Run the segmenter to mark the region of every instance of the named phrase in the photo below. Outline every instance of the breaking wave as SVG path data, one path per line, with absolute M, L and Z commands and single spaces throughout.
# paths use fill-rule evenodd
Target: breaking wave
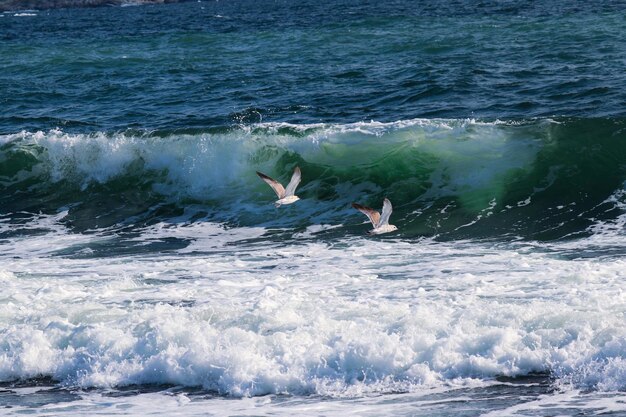
M 267 124 L 184 133 L 175 132 L 70 134 L 59 130 L 44 132 L 24 132 L 0 137 L 0 171 L 1 209 L 3 213 L 53 213 L 69 207 L 66 223 L 78 231 L 137 224 L 180 216 L 183 211 L 195 211 L 196 217 L 238 226 L 281 226 L 304 228 L 317 224 L 341 224 L 358 222 L 359 216 L 348 204 L 355 200 L 378 208 L 386 195 L 394 204 L 393 219 L 404 237 L 435 236 L 447 239 L 505 236 L 549 240 L 588 234 L 600 222 L 616 220 L 623 212 L 621 204 L 626 174 L 623 163 L 626 152 L 626 133 L 622 119 L 571 119 L 480 122 L 473 120 L 432 120 L 418 119 L 387 123 L 367 122 L 342 125 L 309 125 Z M 302 199 L 297 210 L 285 209 L 278 220 L 273 213 L 274 194 L 254 173 L 258 170 L 286 182 L 296 164 L 302 168 L 303 178 L 298 193 Z

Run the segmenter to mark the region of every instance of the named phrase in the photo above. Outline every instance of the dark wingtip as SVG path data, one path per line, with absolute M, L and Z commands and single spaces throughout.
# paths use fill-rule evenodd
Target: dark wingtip
M 354 202 L 351 204 L 353 208 L 357 209 L 357 210 L 362 207 L 360 204 Z

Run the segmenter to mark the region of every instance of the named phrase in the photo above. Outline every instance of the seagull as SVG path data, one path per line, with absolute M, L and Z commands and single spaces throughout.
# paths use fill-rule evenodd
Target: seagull
M 296 187 L 297 187 L 301 180 L 301 173 L 300 168 L 296 166 L 290 181 L 286 188 L 286 189 L 277 181 L 270 177 L 262 173 L 257 171 L 257 175 L 271 187 L 279 198 L 275 203 L 275 207 L 279 207 L 282 205 L 291 204 L 299 200 L 298 196 L 294 195 Z
M 383 204 L 382 215 L 377 211 L 373 209 L 353 202 L 351 206 L 360 211 L 366 215 L 374 226 L 372 230 L 367 233 L 372 234 L 381 234 L 396 231 L 398 228 L 394 225 L 389 225 L 389 218 L 392 212 L 392 204 L 386 197 Z

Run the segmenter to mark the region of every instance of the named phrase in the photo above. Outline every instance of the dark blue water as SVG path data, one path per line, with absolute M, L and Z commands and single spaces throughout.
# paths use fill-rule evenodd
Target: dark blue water
M 300 1 L 220 1 L 119 8 L 49 10 L 25 17 L 6 12 L 0 20 L 0 134 L 55 128 L 84 132 L 133 129 L 188 130 L 270 121 L 344 123 L 373 120 L 392 121 L 421 117 L 509 119 L 560 116 L 599 117 L 624 117 L 626 98 L 626 37 L 623 1 L 524 2 L 406 1 Z

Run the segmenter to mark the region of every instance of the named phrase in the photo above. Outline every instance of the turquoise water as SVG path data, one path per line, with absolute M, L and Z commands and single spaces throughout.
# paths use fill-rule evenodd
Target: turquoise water
M 232 0 L 132 7 L 13 12 L 0 14 L 0 285 L 0 403 L 8 413 L 142 415 L 165 412 L 192 415 L 392 415 L 618 415 L 623 412 L 626 383 L 626 299 L 623 291 L 626 211 L 626 38 L 624 2 L 382 2 L 236 1 Z M 385 196 L 392 201 L 397 232 L 370 238 L 365 217 L 350 206 L 353 201 L 379 209 Z M 296 204 L 275 209 L 273 191 L 255 175 L 258 170 L 286 183 L 296 165 L 303 171 Z

